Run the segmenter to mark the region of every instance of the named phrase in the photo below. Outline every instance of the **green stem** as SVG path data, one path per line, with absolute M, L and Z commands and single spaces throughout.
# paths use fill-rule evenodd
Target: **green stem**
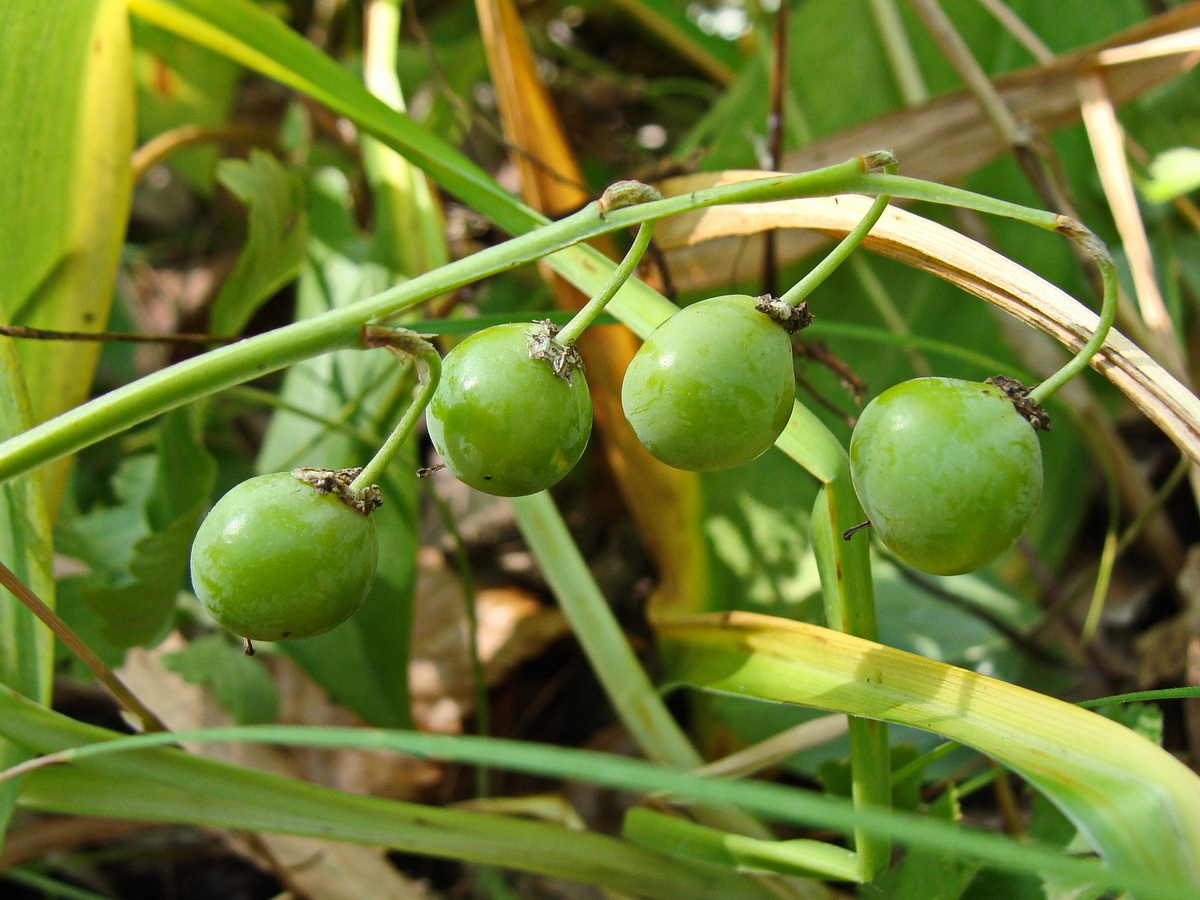
M 631 247 L 605 284 L 585 306 L 581 308 L 565 327 L 557 334 L 556 339 L 562 346 L 570 346 L 599 315 L 606 305 L 633 273 L 642 258 L 652 239 L 654 230 L 654 221 L 648 221 L 641 224 Z
M 862 219 L 817 265 L 779 299 L 793 306 L 797 306 L 839 267 L 862 242 L 888 206 L 892 197 L 888 195 L 879 195 Z
M 865 517 L 851 484 L 847 460 L 843 454 L 837 472 L 818 493 L 812 516 L 812 537 L 829 627 L 868 640 L 877 640 L 877 629 L 868 544 L 865 538 L 843 540 L 845 530 L 861 523 Z M 851 715 L 848 721 L 852 780 L 852 795 L 856 808 L 869 807 L 888 808 L 891 803 L 890 753 L 887 724 Z M 861 880 L 869 880 L 887 866 L 891 849 L 889 842 L 860 828 L 854 831 L 854 844 Z
M 1104 342 L 1117 314 L 1118 284 L 1115 263 L 1102 241 L 1082 224 L 1056 213 L 1035 209 L 973 193 L 962 189 L 892 174 L 866 172 L 860 180 L 870 193 L 889 193 L 895 197 L 952 205 L 1013 219 L 1061 234 L 1079 246 L 1097 265 L 1104 286 L 1102 303 L 1096 330 L 1078 353 L 1059 370 L 1029 392 L 1029 399 L 1040 404 L 1088 366 Z
M 1034 208 L 979 194 L 962 188 L 889 173 L 865 172 L 859 180 L 860 186 L 853 189 L 859 192 L 873 194 L 890 194 L 893 198 L 924 201 L 945 205 L 950 205 L 1020 221 L 1048 230 L 1058 231 L 1063 217 L 1056 213 Z
M 910 108 L 924 103 L 929 94 L 914 51 L 894 0 L 871 0 L 870 5 L 876 28 L 882 42 L 898 88 L 905 106 Z
M 403 349 L 387 346 L 388 349 L 400 356 L 417 355 L 426 365 L 426 376 L 420 379 L 420 385 L 397 425 L 387 439 L 350 485 L 352 491 L 361 491 L 369 487 L 382 478 L 383 471 L 406 440 L 423 413 L 439 383 L 441 371 L 441 358 L 436 349 L 422 339 L 406 341 Z
M 1103 283 L 1103 298 L 1096 330 L 1078 353 L 1056 372 L 1030 391 L 1029 398 L 1040 405 L 1072 378 L 1087 367 L 1104 342 L 1116 316 L 1119 284 L 1115 265 L 1103 243 L 1091 232 L 1079 226 L 1064 230 L 1065 234 L 1080 245 L 1097 264 Z
M 0 481 L 76 451 L 190 401 L 261 376 L 322 353 L 360 346 L 360 330 L 369 322 L 390 317 L 439 294 L 541 258 L 613 231 L 670 215 L 727 203 L 750 203 L 863 190 L 863 157 L 853 157 L 846 162 L 810 172 L 769 178 L 718 187 L 610 211 L 602 217 L 593 203 L 571 216 L 439 268 L 365 300 L 212 351 L 141 378 L 0 443 Z M 576 248 L 569 259 L 551 257 L 549 261 L 577 281 L 594 272 L 601 260 L 583 248 Z
M 662 764 L 683 768 L 700 766 L 702 759 L 673 718 L 638 661 L 575 544 L 549 494 L 542 492 L 529 496 L 510 498 L 519 527 L 530 548 L 543 564 L 544 574 L 620 718 L 648 758 Z

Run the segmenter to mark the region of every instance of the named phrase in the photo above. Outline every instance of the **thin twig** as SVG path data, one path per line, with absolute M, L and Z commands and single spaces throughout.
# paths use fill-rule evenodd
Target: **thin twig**
M 136 149 L 131 158 L 132 179 L 135 184 L 155 165 L 176 152 L 201 144 L 221 142 L 249 146 L 258 146 L 274 149 L 278 148 L 277 136 L 273 131 L 258 127 L 230 124 L 215 126 L 202 126 L 190 124 L 158 134 Z
M 1016 118 L 951 21 L 936 0 L 909 0 L 928 32 L 978 103 L 1002 140 L 1009 145 L 1020 167 L 1047 207 L 1054 211 L 1078 219 L 1075 208 L 1058 167 L 1052 164 L 1053 152 L 1032 130 Z M 1080 255 L 1086 271 L 1091 271 L 1090 261 Z
M 944 588 L 933 580 L 897 561 L 896 567 L 901 577 L 920 588 L 934 598 L 939 599 L 970 615 L 983 621 L 1006 638 L 1016 646 L 1040 662 L 1054 666 L 1064 665 L 1064 659 L 1042 646 L 988 610 L 974 604 L 955 593 Z
M 995 18 L 1001 26 L 1031 54 L 1038 63 L 1045 64 L 1054 61 L 1054 53 L 1026 23 L 1002 0 L 978 0 L 979 4 Z
M 168 731 L 166 725 L 131 692 L 88 645 L 4 563 L 0 561 L 0 583 L 6 588 L 24 605 L 93 672 L 96 677 L 127 710 L 139 719 L 145 732 Z
M 161 334 L 139 333 L 61 331 L 41 329 L 15 325 L 0 325 L 0 336 L 36 340 L 118 343 L 210 343 L 225 344 L 240 340 L 238 336 L 222 336 L 200 333 L 169 333 Z

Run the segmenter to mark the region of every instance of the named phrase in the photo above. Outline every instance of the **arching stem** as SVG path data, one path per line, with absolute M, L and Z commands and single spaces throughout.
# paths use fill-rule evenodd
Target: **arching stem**
M 367 490 L 381 477 L 384 470 L 409 435 L 425 409 L 439 383 L 441 371 L 441 358 L 436 349 L 421 336 L 404 329 L 391 329 L 369 326 L 364 331 L 364 339 L 367 346 L 376 347 L 382 346 L 400 359 L 418 359 L 425 364 L 425 374 L 411 402 L 392 432 L 373 457 L 350 484 L 350 490 L 357 492 Z
M 1115 264 L 1105 245 L 1099 238 L 1084 226 L 1066 217 L 1059 217 L 1058 231 L 1079 245 L 1097 264 L 1103 282 L 1103 294 L 1099 319 L 1095 331 L 1079 352 L 1057 371 L 1029 392 L 1028 398 L 1036 403 L 1041 404 L 1072 378 L 1087 367 L 1104 342 L 1115 319 L 1117 310 L 1118 282 Z
M 835 248 L 795 285 L 779 298 L 779 302 L 796 308 L 802 302 L 841 265 L 862 242 L 888 206 L 891 200 L 891 195 L 882 194 L 877 197 L 862 220 L 839 242 Z M 885 174 L 897 174 L 897 161 L 889 154 L 887 158 L 876 161 L 876 165 L 883 170 Z
M 655 223 L 652 219 L 641 224 L 631 247 L 603 287 L 575 315 L 556 335 L 557 342 L 564 346 L 571 346 L 583 332 L 599 315 L 609 301 L 630 277 L 640 262 L 653 237 Z

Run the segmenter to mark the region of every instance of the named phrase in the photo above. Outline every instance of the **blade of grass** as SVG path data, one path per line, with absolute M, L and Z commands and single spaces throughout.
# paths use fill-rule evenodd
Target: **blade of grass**
M 444 809 L 343 793 L 158 746 L 83 767 L 52 767 L 22 779 L 22 804 L 31 808 L 299 835 L 383 846 L 415 853 L 447 857 L 597 884 L 622 894 L 672 900 L 688 898 L 764 900 L 770 895 L 736 874 L 712 869 L 702 871 L 646 849 L 600 835 L 517 818 Z M 106 745 L 116 733 L 77 723 L 0 689 L 0 733 L 41 749 Z M 320 740 L 323 729 L 299 726 L 292 730 Z M 348 727 L 341 737 L 386 733 Z M 606 762 L 604 755 L 592 753 L 589 763 Z M 177 738 L 165 734 L 165 745 Z
M 346 794 L 247 770 L 162 747 L 172 735 L 117 736 L 114 732 L 77 723 L 0 689 L 0 732 L 44 754 L 72 748 L 75 765 L 51 765 L 22 775 L 29 807 L 89 814 L 99 806 L 129 816 L 298 833 L 410 848 L 417 852 L 454 855 L 467 843 L 473 858 L 508 852 L 500 864 L 536 871 L 571 858 L 578 867 L 572 878 L 595 876 L 633 860 L 646 868 L 639 886 L 626 882 L 625 889 L 640 897 L 762 897 L 743 880 L 730 880 L 713 870 L 681 872 L 678 862 L 597 835 L 573 833 L 578 845 L 569 849 L 560 829 L 518 819 L 470 814 Z M 780 821 L 847 831 L 859 825 L 898 842 L 976 859 L 1007 871 L 1059 875 L 1073 880 L 1135 891 L 1140 900 L 1193 900 L 1195 888 L 1142 869 L 1070 857 L 1053 849 L 895 811 L 855 810 L 848 801 L 770 783 L 709 779 L 625 757 L 504 740 L 355 728 L 320 728 L 301 726 L 254 726 L 181 732 L 173 737 L 191 742 L 239 740 L 294 745 L 368 748 L 573 779 L 641 793 L 667 793 L 709 804 L 733 803 Z M 926 675 L 957 680 L 958 669 L 887 648 L 878 650 L 918 663 Z M 966 672 L 988 686 L 994 702 L 1033 693 Z M 814 653 L 818 666 L 842 654 L 853 664 L 858 654 L 831 650 Z M 694 892 L 669 896 L 682 878 Z M 818 627 L 817 632 L 845 642 L 856 640 Z M 1133 734 L 1110 721 L 1100 719 L 1120 733 Z M 1099 718 L 1064 705 L 1090 720 Z

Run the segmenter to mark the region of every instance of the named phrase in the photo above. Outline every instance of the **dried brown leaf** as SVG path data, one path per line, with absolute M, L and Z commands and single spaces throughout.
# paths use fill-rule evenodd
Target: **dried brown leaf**
M 472 669 L 467 638 L 467 621 L 462 588 L 457 576 L 442 563 L 440 553 L 426 549 L 421 552 L 416 608 L 414 614 L 410 679 L 414 717 L 422 730 L 449 733 L 461 732 L 464 719 L 473 712 L 475 699 Z M 560 611 L 543 607 L 533 594 L 517 588 L 489 588 L 476 591 L 477 642 L 486 682 L 490 687 L 500 683 L 519 664 L 542 653 L 547 646 L 570 631 Z
M 1078 82 L 1093 73 L 1103 78 L 1110 98 L 1118 106 L 1189 70 L 1198 62 L 1196 29 L 1200 26 L 1200 0 L 1195 1 L 1129 28 L 1096 45 L 1059 56 L 1052 63 L 1032 66 L 992 80 L 1002 100 L 1015 117 L 1036 133 L 1048 133 L 1081 121 Z M 918 107 L 895 111 L 823 138 L 786 155 L 781 169 L 795 173 L 841 162 L 868 149 L 885 147 L 894 152 L 905 175 L 946 183 L 955 182 L 1010 150 L 971 93 L 963 89 L 937 97 Z M 667 255 L 674 286 L 683 291 L 700 290 L 721 284 L 762 271 L 761 243 L 726 238 L 704 248 L 704 265 L 696 264 L 689 253 Z M 827 240 L 821 235 L 792 232 L 778 237 L 779 264 L 786 264 L 814 251 Z M 670 182 L 660 186 L 667 194 L 681 191 Z
M 1051 132 L 1081 120 L 1076 85 L 1082 75 L 1102 71 L 1113 101 L 1119 105 L 1190 69 L 1197 62 L 1195 37 L 1187 31 L 1200 25 L 1200 2 L 1192 2 L 1125 30 L 1100 43 L 1059 56 L 1052 63 L 1028 67 L 992 80 L 998 92 L 1013 116 L 1039 132 Z M 895 153 L 907 175 L 942 182 L 954 181 L 1009 151 L 971 93 L 962 90 L 940 96 L 919 107 L 894 112 L 822 139 L 786 155 L 784 170 L 802 171 L 839 162 L 868 148 L 887 147 Z M 1148 55 L 1143 42 L 1170 36 L 1174 41 Z M 1130 46 L 1139 47 L 1141 52 L 1117 52 Z
M 1175 373 L 1184 372 L 1182 351 L 1163 297 L 1158 287 L 1150 244 L 1138 206 L 1137 198 L 1125 152 L 1124 134 L 1102 76 L 1098 73 L 1081 77 L 1078 84 L 1081 111 L 1101 182 L 1128 260 L 1141 316 L 1157 344 L 1156 348 Z

